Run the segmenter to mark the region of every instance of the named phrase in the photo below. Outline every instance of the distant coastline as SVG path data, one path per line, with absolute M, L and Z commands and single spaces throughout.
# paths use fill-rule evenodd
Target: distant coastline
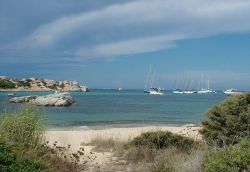
M 85 92 L 90 91 L 88 87 L 84 85 L 80 85 L 77 81 L 65 81 L 67 80 L 61 81 L 56 81 L 47 79 L 33 78 L 26 78 L 16 79 L 10 78 L 6 76 L 0 76 L 0 91 L 3 92 L 42 92 L 59 91 L 63 92 L 72 91 L 76 91 Z

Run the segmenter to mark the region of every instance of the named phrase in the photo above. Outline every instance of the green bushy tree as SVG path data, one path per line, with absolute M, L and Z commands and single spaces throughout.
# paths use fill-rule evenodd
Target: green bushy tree
M 209 145 L 215 145 L 220 147 L 224 147 L 231 144 L 236 144 L 242 139 L 240 138 L 249 136 L 250 118 L 250 93 L 245 93 L 247 94 L 232 97 L 228 99 L 222 103 L 216 106 L 209 110 L 207 114 L 209 118 L 202 122 L 202 128 L 200 132 Z

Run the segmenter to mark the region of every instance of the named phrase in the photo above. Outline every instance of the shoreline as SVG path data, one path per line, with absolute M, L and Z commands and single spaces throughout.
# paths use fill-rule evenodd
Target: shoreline
M 102 123 L 94 125 L 89 125 L 73 126 L 53 126 L 55 125 L 48 126 L 44 129 L 47 131 L 78 131 L 95 130 L 102 130 L 114 128 L 136 128 L 155 127 L 177 127 L 200 127 L 200 125 L 199 124 L 187 123 L 182 123 L 178 124 L 172 123 L 156 123 L 150 122 L 148 123 L 118 123 L 108 124 Z

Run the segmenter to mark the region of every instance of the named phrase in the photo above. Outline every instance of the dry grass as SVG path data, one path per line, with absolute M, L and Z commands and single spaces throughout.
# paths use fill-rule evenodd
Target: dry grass
M 11 149 L 16 156 L 18 160 L 29 160 L 38 162 L 48 168 L 49 171 L 61 171 L 59 172 L 68 171 L 79 171 L 77 170 L 83 167 L 79 165 L 79 160 L 83 153 L 79 151 L 75 153 L 72 153 L 69 148 L 59 147 L 55 143 L 53 147 L 49 146 L 45 141 L 44 136 L 43 138 L 45 120 L 39 109 L 31 106 L 25 106 L 15 112 L 6 112 L 0 121 L 0 142 L 3 143 L 9 147 L 11 147 Z
M 95 146 L 94 150 L 100 152 L 120 152 L 123 147 L 124 143 L 124 142 L 116 140 L 113 138 L 104 139 L 100 137 L 99 137 L 92 139 L 88 145 L 90 145 Z
M 207 148 L 204 143 L 196 143 L 194 147 L 190 150 L 179 149 L 173 146 L 166 148 L 161 149 L 153 148 L 150 146 L 145 145 L 137 146 L 139 145 L 134 145 L 127 147 L 128 143 L 121 142 L 114 139 L 94 138 L 89 144 L 95 146 L 95 151 L 106 152 L 111 152 L 115 156 L 126 161 L 126 167 L 127 171 L 140 172 L 147 172 L 156 171 L 160 167 L 168 167 L 169 170 L 173 169 L 177 172 L 202 172 L 202 167 L 203 155 Z M 111 164 L 113 169 L 116 169 L 115 164 Z

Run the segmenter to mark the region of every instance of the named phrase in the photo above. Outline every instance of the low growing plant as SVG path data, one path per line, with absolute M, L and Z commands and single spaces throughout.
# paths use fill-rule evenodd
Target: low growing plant
M 150 148 L 158 149 L 162 149 L 171 147 L 175 147 L 179 149 L 185 150 L 189 150 L 195 145 L 195 141 L 193 139 L 183 136 L 166 131 L 157 131 L 155 132 L 149 132 L 143 133 L 139 136 L 135 138 L 130 142 L 127 145 L 127 147 L 132 146 L 140 147 L 141 146 L 146 146 Z
M 40 163 L 35 161 L 27 160 L 17 160 L 17 159 L 16 155 L 12 152 L 10 151 L 12 150 L 5 145 L 6 144 L 0 143 L 0 171 L 5 172 L 32 172 L 44 172 L 49 171 L 48 168 L 47 168 Z
M 239 144 L 235 145 L 230 145 L 229 147 L 222 149 L 212 151 L 207 153 L 205 156 L 203 165 L 206 172 L 222 171 L 229 172 L 245 172 L 250 171 L 250 140 L 249 138 L 247 139 L 243 139 Z
M 170 167 L 162 165 L 163 166 L 153 167 L 151 171 L 152 172 L 175 172 L 174 168 L 172 167 Z
M 84 155 L 83 150 L 80 150 L 75 153 L 70 151 L 70 147 L 67 148 L 59 146 L 55 143 L 51 146 L 45 140 L 43 135 L 44 129 L 44 123 L 45 121 L 39 110 L 33 107 L 29 106 L 25 106 L 24 108 L 16 112 L 8 113 L 5 114 L 0 121 L 0 143 L 4 143 L 0 147 L 0 171 L 7 172 L 29 172 L 52 171 L 65 172 L 72 171 L 76 171 L 81 168 L 79 164 L 80 160 L 80 157 Z
M 0 137 L 1 141 L 2 141 L 9 145 L 15 145 L 15 147 L 21 149 L 25 152 L 25 149 L 34 149 L 34 150 L 42 144 L 43 144 L 43 133 L 44 119 L 38 109 L 36 109 L 30 106 L 28 106 L 15 113 L 6 113 L 0 122 Z

